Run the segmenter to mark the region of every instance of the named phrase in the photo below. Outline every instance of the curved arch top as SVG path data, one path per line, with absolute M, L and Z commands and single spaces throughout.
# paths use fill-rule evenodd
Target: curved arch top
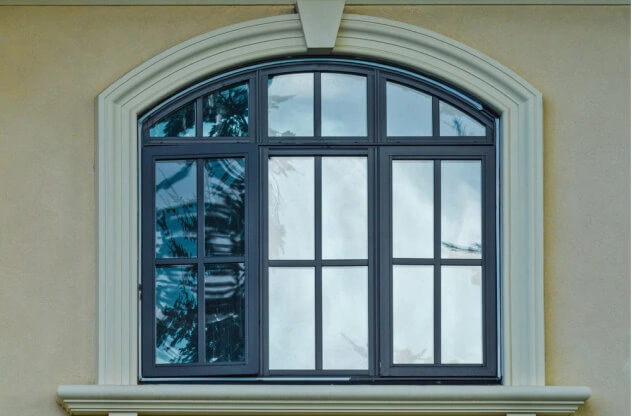
M 506 385 L 544 385 L 542 138 L 542 97 L 538 91 L 512 71 L 494 60 L 469 47 L 431 31 L 393 21 L 365 16 L 344 14 L 332 53 L 385 61 L 435 77 L 477 96 L 501 115 L 502 146 L 500 178 L 502 219 L 500 240 L 501 256 L 503 379 Z M 265 59 L 303 55 L 308 53 L 299 15 L 285 15 L 241 23 L 207 33 L 173 47 L 134 69 L 100 94 L 98 100 L 98 285 L 98 384 L 136 384 L 138 364 L 137 286 L 138 282 L 138 114 L 196 81 L 215 73 Z

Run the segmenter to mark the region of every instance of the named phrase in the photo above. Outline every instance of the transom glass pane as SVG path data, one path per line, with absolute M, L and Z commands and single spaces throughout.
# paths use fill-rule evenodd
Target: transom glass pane
M 386 124 L 387 136 L 432 136 L 432 97 L 419 91 L 396 83 L 386 82 L 386 110 L 387 116 Z
M 314 136 L 314 73 L 299 73 L 294 74 L 271 76 L 268 80 L 268 136 Z
M 448 104 L 442 101 L 439 103 L 440 117 L 440 136 L 484 136 L 486 132 L 484 126 L 463 112 Z
M 357 136 L 361 137 L 367 135 L 367 81 L 365 76 L 334 73 L 321 73 L 321 98 L 322 102 L 321 121 L 321 136 Z
M 206 361 L 210 363 L 231 362 L 245 362 L 245 272 L 244 263 L 233 263 L 231 264 L 214 264 L 205 266 L 204 286 L 205 300 Z
M 209 94 L 203 98 L 203 137 L 241 137 L 248 136 L 249 130 L 249 96 L 248 83 L 246 82 Z
M 368 369 L 368 274 L 368 268 L 364 266 L 358 267 L 323 267 L 322 272 L 322 299 L 323 369 Z
M 441 273 L 441 360 L 445 364 L 481 364 L 483 360 L 482 307 L 482 278 L 480 266 L 442 266 Z
M 205 206 L 205 246 L 206 256 L 244 256 L 245 237 L 245 158 L 227 158 L 225 159 L 212 159 L 206 161 L 205 166 L 204 202 Z
M 268 223 L 269 259 L 314 259 L 314 220 L 315 216 L 314 207 L 314 157 L 270 157 L 268 161 Z
M 169 266 L 155 268 L 155 286 L 156 348 L 155 352 L 156 364 L 193 363 L 198 361 L 198 337 L 197 284 L 197 271 L 195 266 Z
M 191 102 L 164 117 L 151 126 L 149 133 L 150 137 L 195 137 L 195 102 Z
M 270 370 L 295 369 L 315 369 L 315 293 L 314 268 L 308 267 L 269 267 L 268 288 L 269 297 L 268 302 L 269 312 L 268 316 L 269 334 L 269 366 Z
M 473 258 L 480 259 L 482 250 L 481 227 L 481 161 L 441 161 L 441 257 L 446 258 Z
M 156 216 L 155 233 L 155 254 L 157 258 L 195 257 L 197 248 L 197 197 L 196 162 L 192 160 L 180 160 L 178 161 L 158 161 L 155 165 L 155 212 Z
M 322 157 L 322 255 L 324 259 L 366 259 L 368 247 L 368 208 L 367 157 Z

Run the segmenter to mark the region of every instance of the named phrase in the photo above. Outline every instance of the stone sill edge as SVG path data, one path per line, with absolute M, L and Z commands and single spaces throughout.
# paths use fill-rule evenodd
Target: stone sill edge
M 57 401 L 69 415 L 104 415 L 120 413 L 129 413 L 142 415 L 186 414 L 205 415 L 228 414 L 275 414 L 294 415 L 334 413 L 339 414 L 418 414 L 422 415 L 441 414 L 476 415 L 570 415 L 591 396 L 591 389 L 583 386 L 361 386 L 297 385 L 60 385 L 57 391 Z

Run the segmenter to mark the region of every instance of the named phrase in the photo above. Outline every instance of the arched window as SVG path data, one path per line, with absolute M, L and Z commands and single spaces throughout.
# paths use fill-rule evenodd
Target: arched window
M 145 113 L 139 120 L 141 155 L 141 263 L 142 285 L 141 316 L 141 379 L 148 380 L 203 378 L 225 381 L 236 376 L 241 380 L 309 379 L 331 382 L 415 381 L 500 382 L 497 256 L 498 215 L 497 116 L 476 99 L 425 76 L 390 66 L 352 59 L 308 58 L 269 62 L 225 73 L 194 85 Z

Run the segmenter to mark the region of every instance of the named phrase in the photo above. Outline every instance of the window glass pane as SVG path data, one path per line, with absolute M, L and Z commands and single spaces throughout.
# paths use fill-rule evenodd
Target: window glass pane
M 205 302 L 206 359 L 209 363 L 222 362 L 245 362 L 245 271 L 243 263 L 233 263 L 231 264 L 218 264 L 206 265 L 204 278 Z
M 292 369 L 315 369 L 315 292 L 314 269 L 310 267 L 297 268 L 293 267 L 269 267 L 268 289 L 269 297 L 268 302 L 269 314 L 269 369 L 273 370 Z
M 323 267 L 322 272 L 322 303 L 323 369 L 368 369 L 368 290 L 367 267 Z
M 486 132 L 484 126 L 466 114 L 452 106 L 442 101 L 440 103 L 440 136 L 484 136 Z
M 433 266 L 393 265 L 392 309 L 393 315 L 392 319 L 393 325 L 393 364 L 432 364 L 434 360 L 434 319 Z
M 268 79 L 268 136 L 313 136 L 314 116 L 314 73 L 299 73 L 293 74 L 273 76 Z
M 198 343 L 197 278 L 196 266 L 169 266 L 167 267 L 156 267 L 155 276 L 156 281 L 155 290 L 156 336 L 156 364 L 185 363 L 195 363 L 198 359 Z
M 248 136 L 249 129 L 248 108 L 249 100 L 248 83 L 246 82 L 209 94 L 203 98 L 203 137 L 239 137 Z
M 150 137 L 195 137 L 195 102 L 191 102 L 169 114 L 158 121 L 150 127 Z
M 481 240 L 481 161 L 441 161 L 441 257 L 446 258 L 481 258 L 482 245 Z
M 269 259 L 314 259 L 314 157 L 270 157 L 268 163 L 268 213 Z
M 205 182 L 204 186 L 205 210 L 205 238 L 206 256 L 244 256 L 245 228 L 245 158 L 227 158 L 225 159 L 215 159 L 207 160 L 205 164 Z
M 321 93 L 322 107 L 321 136 L 367 136 L 367 82 L 365 76 L 331 73 L 321 73 Z
M 482 279 L 480 266 L 443 266 L 441 271 L 441 361 L 445 364 L 479 364 L 483 363 L 482 330 Z
M 324 259 L 367 259 L 368 233 L 367 157 L 322 157 L 322 253 Z
M 434 161 L 406 160 L 394 160 L 392 164 L 392 210 L 393 232 L 393 257 L 398 258 L 432 258 L 434 250 L 433 236 L 434 224 L 434 198 L 433 189 Z
M 432 97 L 414 89 L 395 83 L 387 82 L 386 86 L 387 136 L 432 136 Z
M 155 166 L 156 230 L 156 241 L 155 252 L 157 258 L 190 257 L 195 257 L 197 248 L 197 215 L 196 162 L 192 160 L 182 160 L 178 161 L 164 161 L 156 162 Z

